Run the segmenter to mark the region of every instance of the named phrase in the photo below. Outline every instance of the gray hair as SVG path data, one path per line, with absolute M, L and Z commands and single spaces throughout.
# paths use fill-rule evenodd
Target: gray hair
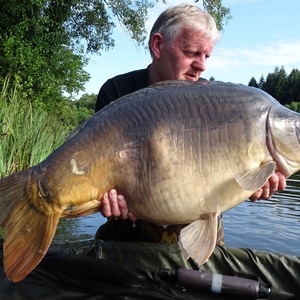
M 191 4 L 183 4 L 171 7 L 162 12 L 157 19 L 154 24 L 151 31 L 148 44 L 151 56 L 153 55 L 150 43 L 151 37 L 154 33 L 159 33 L 165 38 L 166 42 L 170 42 L 178 36 L 183 28 L 187 29 L 190 28 L 201 31 L 205 37 L 209 37 L 212 41 L 217 42 L 220 38 L 220 33 L 217 28 L 216 23 L 213 17 L 196 6 Z

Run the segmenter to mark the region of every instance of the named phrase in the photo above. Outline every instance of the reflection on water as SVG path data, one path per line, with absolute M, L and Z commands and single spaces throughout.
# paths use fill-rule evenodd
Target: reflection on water
M 254 203 L 247 201 L 225 213 L 224 214 L 225 240 L 226 245 L 236 247 L 244 247 L 261 250 L 291 254 L 299 256 L 300 254 L 298 237 L 300 236 L 300 173 L 297 173 L 287 180 L 287 188 L 282 192 L 275 195 L 269 200 L 261 200 Z M 69 241 L 83 240 L 93 238 L 99 226 L 107 220 L 98 213 L 87 217 L 70 219 L 63 219 L 60 221 L 57 233 L 54 239 L 56 242 L 63 243 Z
M 83 217 L 78 218 L 60 219 L 60 221 L 55 236 L 53 240 L 56 244 L 69 242 L 76 241 L 90 240 L 90 239 L 94 238 L 95 234 L 97 230 L 100 225 L 106 222 L 106 219 L 99 213 Z
M 299 248 L 300 244 L 299 240 L 300 232 L 300 174 L 298 173 L 287 180 L 287 188 L 283 191 L 275 195 L 269 200 L 261 200 L 254 203 L 247 201 L 229 211 L 224 214 L 225 232 L 225 242 L 228 246 L 241 247 L 291 254 L 299 256 L 300 254 Z

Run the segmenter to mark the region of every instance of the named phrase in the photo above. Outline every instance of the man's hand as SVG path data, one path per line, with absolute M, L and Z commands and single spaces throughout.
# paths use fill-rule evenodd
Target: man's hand
M 275 193 L 286 188 L 286 179 L 284 175 L 280 172 L 276 171 L 269 179 L 264 186 L 253 194 L 249 199 L 253 202 L 260 199 L 268 199 Z
M 128 218 L 133 221 L 137 219 L 135 215 L 132 213 L 128 211 L 127 202 L 126 204 L 125 197 L 122 195 L 118 194 L 116 190 L 112 188 L 109 192 L 104 194 L 102 201 L 102 206 L 100 210 L 100 213 L 105 217 L 121 217 L 122 219 L 126 219 Z

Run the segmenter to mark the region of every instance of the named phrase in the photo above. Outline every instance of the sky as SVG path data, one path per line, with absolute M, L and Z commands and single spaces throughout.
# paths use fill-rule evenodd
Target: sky
M 201 76 L 208 79 L 212 76 L 217 80 L 247 84 L 253 76 L 258 82 L 262 74 L 266 76 L 274 71 L 275 67 L 283 66 L 288 75 L 293 68 L 300 69 L 300 0 L 222 0 L 224 6 L 230 8 L 232 18 L 224 27 L 221 40 L 216 45 L 211 56 L 207 61 L 207 69 Z M 103 52 L 99 55 L 90 55 L 90 61 L 85 70 L 90 74 L 91 78 L 85 85 L 85 90 L 76 96 L 78 97 L 85 93 L 92 94 L 98 94 L 100 88 L 107 79 L 126 72 L 147 67 L 151 62 L 150 55 L 143 46 L 137 47 L 120 26 L 114 30 L 115 47 L 107 52 Z M 160 0 L 148 13 L 148 19 L 146 25 L 147 32 L 150 32 L 152 26 L 159 14 L 168 7 L 183 3 L 196 3 L 192 1 L 167 0 L 167 5 Z M 202 8 L 202 0 L 195 4 Z

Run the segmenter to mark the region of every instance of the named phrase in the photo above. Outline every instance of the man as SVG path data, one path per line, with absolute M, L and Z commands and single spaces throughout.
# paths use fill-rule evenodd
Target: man
M 148 45 L 153 62 L 147 68 L 120 75 L 108 80 L 101 88 L 96 103 L 96 112 L 109 103 L 125 95 L 160 81 L 173 79 L 198 81 L 202 73 L 206 68 L 206 60 L 211 56 L 215 43 L 220 39 L 220 34 L 212 17 L 194 5 L 185 4 L 169 8 L 162 13 L 155 22 L 151 31 Z M 175 225 L 165 228 L 139 220 L 128 210 L 124 196 L 119 194 L 113 189 L 104 195 L 101 213 L 107 217 L 114 216 L 122 219 L 110 218 L 106 224 L 99 228 L 96 237 L 105 240 L 113 239 L 122 240 L 156 242 L 177 242 L 177 236 L 184 225 Z M 260 198 L 267 199 L 277 191 L 285 188 L 286 184 L 284 175 L 277 171 L 270 179 L 263 188 L 257 191 L 251 196 L 250 200 L 255 201 Z M 219 221 L 217 245 L 223 245 L 223 234 L 222 217 Z

